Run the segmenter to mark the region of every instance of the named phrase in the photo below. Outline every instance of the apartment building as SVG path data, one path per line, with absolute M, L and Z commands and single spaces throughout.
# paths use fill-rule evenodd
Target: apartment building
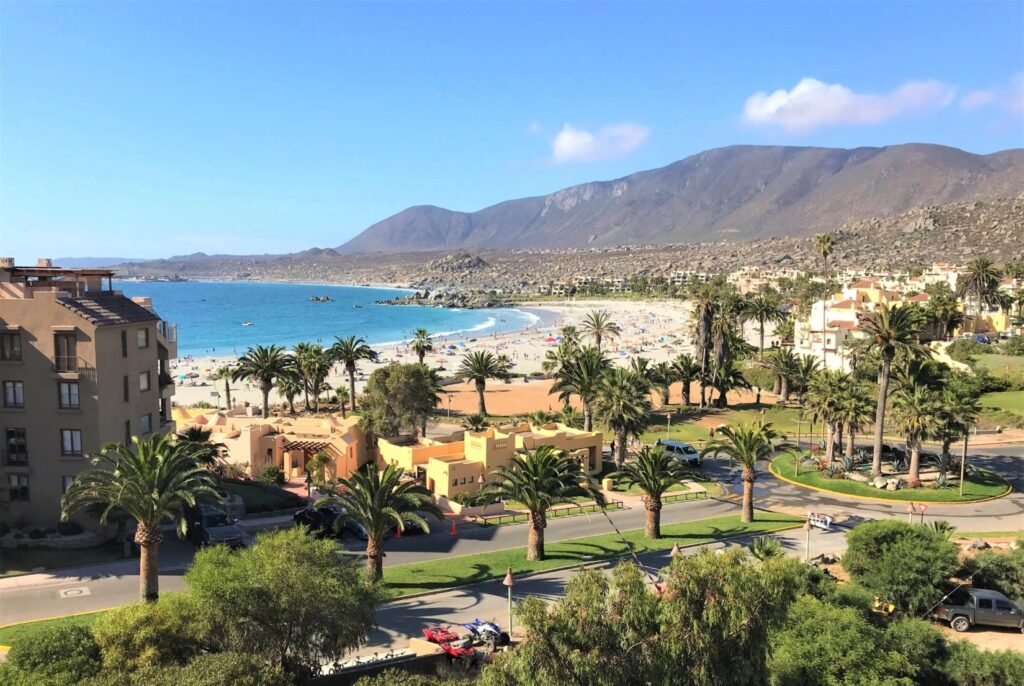
M 0 258 L 0 487 L 4 505 L 3 518 L 49 527 L 59 520 L 61 496 L 79 472 L 88 466 L 87 456 L 109 442 L 128 442 L 133 437 L 174 430 L 170 401 L 175 389 L 167 365 L 177 355 L 176 328 L 159 319 L 148 298 L 130 299 L 112 288 L 113 271 L 101 269 L 60 269 L 44 258 L 33 267 L 15 266 L 12 258 Z

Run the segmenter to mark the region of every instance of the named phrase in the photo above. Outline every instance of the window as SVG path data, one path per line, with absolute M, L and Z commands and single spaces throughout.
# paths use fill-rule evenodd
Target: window
M 993 604 L 991 599 L 985 598 L 978 598 L 978 609 L 984 609 L 989 610 L 993 609 Z
M 139 390 L 143 392 L 150 390 L 150 372 L 146 371 L 139 374 Z
M 26 474 L 8 474 L 9 500 L 14 501 L 29 501 L 29 476 Z
M 74 372 L 78 370 L 77 346 L 76 333 L 59 333 L 54 335 L 54 358 L 55 368 L 57 372 Z
M 69 489 L 75 480 L 75 476 L 62 476 L 62 493 L 67 493 Z
M 77 429 L 61 429 L 61 435 L 62 441 L 61 454 L 68 456 L 77 456 L 82 454 L 81 437 L 81 431 Z
M 125 430 L 124 443 L 127 447 L 131 445 L 131 425 L 130 420 L 125 420 Z
M 4 333 L 0 333 L 0 360 L 5 361 L 20 361 L 22 358 L 21 339 L 20 332 L 8 332 Z
M 123 398 L 124 402 L 129 402 L 130 398 L 130 378 L 127 374 L 123 378 Z
M 996 599 L 995 602 L 997 610 L 1001 611 L 1005 611 L 1009 612 L 1014 608 L 1007 602 L 1002 600 Z
M 24 385 L 22 381 L 4 381 L 4 405 L 9 408 L 24 408 Z
M 59 392 L 59 408 L 64 409 L 77 409 L 80 407 L 79 386 L 79 382 L 58 382 Z
M 126 330 L 121 330 L 121 347 L 122 357 L 125 358 L 128 356 L 128 334 Z
M 152 414 L 145 414 L 140 417 L 141 431 L 143 435 L 150 433 L 152 430 Z
M 141 328 L 137 330 L 137 347 L 141 349 L 142 348 L 149 348 L 149 328 Z
M 8 465 L 23 465 L 27 464 L 27 447 L 26 430 L 23 428 L 9 428 L 5 430 L 5 445 L 6 461 Z
M 454 478 L 452 481 L 452 486 L 458 486 L 458 478 Z

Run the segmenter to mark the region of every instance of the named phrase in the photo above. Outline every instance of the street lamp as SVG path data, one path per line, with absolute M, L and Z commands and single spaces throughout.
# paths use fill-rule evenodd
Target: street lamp
M 308 504 L 312 505 L 312 499 L 311 492 L 313 481 L 311 474 L 307 469 L 305 480 L 305 482 L 307 489 L 307 498 Z
M 508 590 L 508 633 L 511 640 L 512 634 L 512 590 L 514 583 L 511 567 L 509 567 L 502 583 Z

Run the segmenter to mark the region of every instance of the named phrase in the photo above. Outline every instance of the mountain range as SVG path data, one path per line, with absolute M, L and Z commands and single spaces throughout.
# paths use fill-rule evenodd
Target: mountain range
M 580 184 L 543 196 L 510 200 L 473 212 L 458 212 L 434 206 L 413 206 L 373 225 L 337 248 L 338 253 L 402 252 L 455 249 L 527 249 L 657 245 L 755 239 L 783 235 L 796 236 L 835 229 L 848 222 L 902 212 L 913 207 L 1016 196 L 1024 192 L 1024 148 L 979 155 L 940 145 L 907 144 L 883 147 L 837 148 L 739 145 L 708 150 L 657 169 L 639 172 L 618 179 Z

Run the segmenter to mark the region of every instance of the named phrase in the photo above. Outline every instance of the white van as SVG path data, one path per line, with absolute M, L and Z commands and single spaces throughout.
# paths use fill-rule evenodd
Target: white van
M 699 452 L 690 444 L 683 442 L 671 440 L 665 440 L 659 439 L 656 444 L 656 447 L 662 447 L 665 452 L 690 465 L 697 466 L 701 465 L 701 457 Z

